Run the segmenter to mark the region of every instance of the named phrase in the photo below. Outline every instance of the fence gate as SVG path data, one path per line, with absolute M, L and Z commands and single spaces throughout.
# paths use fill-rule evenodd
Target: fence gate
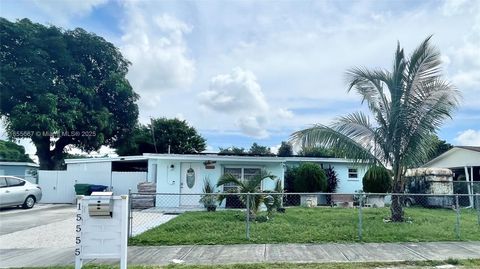
M 74 203 L 75 201 L 74 178 L 65 171 L 47 171 L 39 170 L 38 173 L 39 181 L 38 183 L 42 189 L 42 198 L 40 203 Z

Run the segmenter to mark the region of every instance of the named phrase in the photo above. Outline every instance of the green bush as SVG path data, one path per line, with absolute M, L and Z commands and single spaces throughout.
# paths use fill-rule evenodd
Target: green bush
M 363 191 L 373 193 L 385 193 L 390 191 L 392 186 L 392 180 L 390 172 L 385 168 L 381 166 L 371 166 L 363 177 Z
M 294 186 L 295 192 L 313 192 L 326 191 L 327 187 L 327 179 L 324 171 L 318 164 L 310 163 L 303 163 L 297 168 L 294 181 Z

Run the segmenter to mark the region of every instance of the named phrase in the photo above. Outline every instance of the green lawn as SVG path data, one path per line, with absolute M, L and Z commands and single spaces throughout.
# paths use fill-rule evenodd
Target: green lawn
M 251 222 L 250 240 L 245 239 L 245 228 L 244 213 L 236 210 L 231 210 L 215 212 L 188 212 L 181 215 L 169 222 L 130 239 L 130 243 L 134 245 L 171 245 L 194 244 L 228 244 L 251 243 L 310 243 L 333 242 L 358 242 L 358 209 L 328 208 L 288 208 L 285 214 L 275 214 L 273 218 L 267 222 Z M 398 223 L 386 223 L 382 220 L 389 216 L 389 208 L 365 208 L 363 212 L 363 242 L 397 242 L 446 241 L 457 240 L 455 232 L 456 213 L 450 209 L 438 209 L 410 208 L 406 209 L 406 217 L 410 218 L 412 222 Z M 480 240 L 480 225 L 478 225 L 476 212 L 472 210 L 461 210 L 461 240 Z
M 412 268 L 432 268 L 432 266 L 446 265 L 449 264 L 463 267 L 464 268 L 478 268 L 480 265 L 480 260 L 475 259 L 471 260 L 460 260 L 451 259 L 444 261 L 427 261 L 405 262 L 393 262 L 381 263 L 377 262 L 357 263 L 302 263 L 298 264 L 288 263 L 271 263 L 249 264 L 217 265 L 178 265 L 156 266 L 129 265 L 128 268 L 133 269 L 286 269 L 290 268 L 295 269 L 345 269 L 392 268 L 399 267 L 411 269 Z M 103 265 L 97 265 L 87 264 L 82 268 L 89 269 L 115 269 L 119 266 Z M 73 269 L 73 266 L 55 266 L 53 267 L 34 267 L 37 269 L 45 268 L 52 269 Z

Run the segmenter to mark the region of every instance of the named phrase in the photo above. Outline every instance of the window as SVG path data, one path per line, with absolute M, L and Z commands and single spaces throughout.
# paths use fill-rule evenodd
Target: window
M 357 179 L 358 177 L 358 170 L 355 168 L 349 168 L 348 171 L 348 178 L 351 179 Z
M 9 187 L 20 186 L 21 186 L 25 185 L 25 181 L 19 180 L 21 179 L 11 178 L 7 178 L 7 182 Z
M 0 177 L 0 188 L 3 188 L 7 186 L 6 179 L 4 177 Z
M 224 168 L 224 174 L 228 174 L 227 173 L 232 175 L 238 179 L 245 181 L 250 180 L 255 176 L 261 173 L 261 169 L 259 168 Z M 236 187 L 234 183 L 224 184 L 224 191 L 226 191 Z
M 224 170 L 224 174 L 230 174 L 236 178 L 238 179 L 242 179 L 242 168 L 225 168 Z M 228 191 L 237 187 L 236 185 L 232 183 L 228 183 L 223 186 L 223 191 Z

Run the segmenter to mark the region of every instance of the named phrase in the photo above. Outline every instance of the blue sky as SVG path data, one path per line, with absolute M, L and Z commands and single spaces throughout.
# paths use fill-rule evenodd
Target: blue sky
M 151 117 L 177 117 L 186 120 L 207 139 L 208 149 L 214 151 L 221 147 L 235 146 L 248 147 L 255 142 L 275 148 L 294 131 L 316 123 L 328 124 L 334 117 L 358 110 L 365 110 L 356 94 L 346 92 L 345 71 L 351 67 L 390 68 L 397 41 L 409 52 L 427 36 L 433 34 L 433 43 L 441 50 L 445 75 L 463 94 L 462 104 L 452 120 L 446 122 L 439 132 L 440 137 L 455 145 L 480 145 L 480 1 L 218 1 L 131 1 L 99 0 L 65 1 L 57 0 L 5 0 L 0 3 L 0 15 L 11 20 L 27 17 L 36 22 L 70 28 L 80 27 L 104 37 L 117 46 L 132 63 L 128 77 L 136 92 L 140 94 L 140 121 L 144 123 Z M 31 154 L 34 148 L 23 141 Z

